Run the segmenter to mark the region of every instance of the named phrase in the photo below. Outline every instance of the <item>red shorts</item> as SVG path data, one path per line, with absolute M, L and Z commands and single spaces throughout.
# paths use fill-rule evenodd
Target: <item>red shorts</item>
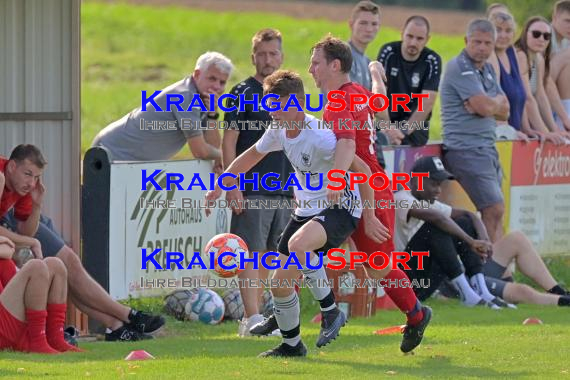
M 369 255 L 377 251 L 381 251 L 390 256 L 394 249 L 394 244 L 392 238 L 380 244 L 373 241 L 366 235 L 363 222 L 362 221 L 358 224 L 357 228 L 351 237 L 356 245 L 357 250 L 367 253 Z M 395 209 L 390 207 L 387 202 L 393 201 L 394 199 L 392 191 L 389 188 L 382 191 L 376 191 L 374 195 L 376 203 L 380 200 L 385 200 L 387 203 L 382 203 L 386 208 L 375 208 L 375 214 L 382 224 L 388 228 L 390 232 L 390 236 L 394 237 L 395 215 Z M 374 264 L 380 266 L 384 263 L 384 257 L 377 255 L 374 259 Z M 364 264 L 369 267 L 368 263 Z
M 4 306 L 0 301 L 0 350 L 9 349 L 20 351 L 24 351 L 27 345 L 26 328 L 26 323 L 15 318 Z

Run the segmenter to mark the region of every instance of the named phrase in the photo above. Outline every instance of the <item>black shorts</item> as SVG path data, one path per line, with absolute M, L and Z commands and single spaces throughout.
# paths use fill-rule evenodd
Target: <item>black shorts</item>
M 293 234 L 309 221 L 313 220 L 321 224 L 324 228 L 327 236 L 327 240 L 324 246 L 316 250 L 316 252 L 324 252 L 325 256 L 328 250 L 339 247 L 353 232 L 356 228 L 360 219 L 353 216 L 345 209 L 337 206 L 322 210 L 320 213 L 312 216 L 303 217 L 292 214 L 290 220 L 280 238 L 278 246 L 278 252 L 285 255 L 289 256 L 290 252 L 288 247 L 288 243 Z

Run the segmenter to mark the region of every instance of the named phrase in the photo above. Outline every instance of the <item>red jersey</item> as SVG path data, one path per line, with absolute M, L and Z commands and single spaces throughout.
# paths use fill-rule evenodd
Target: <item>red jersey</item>
M 16 192 L 10 191 L 5 185 L 0 202 L 0 218 L 6 215 L 11 208 L 14 207 L 14 216 L 21 221 L 26 221 L 32 212 L 32 199 L 30 193 L 22 196 Z M 5 173 L 5 167 L 8 161 L 5 157 L 0 157 L 0 172 Z
M 6 285 L 12 278 L 17 273 L 17 268 L 13 260 L 9 259 L 0 259 L 0 292 L 1 294 Z
M 374 118 L 374 111 L 367 105 L 360 105 L 356 107 L 355 111 L 350 111 L 349 94 L 364 94 L 369 98 L 374 94 L 358 84 L 353 82 L 348 82 L 337 89 L 346 93 L 344 99 L 347 105 L 345 109 L 341 111 L 333 111 L 326 109 L 323 114 L 323 120 L 328 123 L 333 123 L 333 130 L 338 139 L 346 138 L 355 140 L 356 146 L 356 155 L 362 159 L 370 168 L 372 173 L 384 171 L 378 162 L 375 146 L 376 134 L 376 129 L 373 122 Z

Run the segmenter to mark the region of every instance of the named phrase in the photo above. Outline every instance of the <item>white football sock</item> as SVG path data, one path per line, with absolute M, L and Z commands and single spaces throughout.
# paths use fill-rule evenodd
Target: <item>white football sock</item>
M 331 292 L 331 288 L 327 285 L 328 281 L 328 277 L 325 270 L 324 265 L 317 269 L 313 269 L 305 268 L 301 269 L 302 274 L 303 273 L 306 285 L 312 294 L 315 300 L 319 301 L 325 298 Z M 316 266 L 320 261 L 319 257 L 313 254 L 311 257 L 311 265 Z M 336 303 L 332 308 L 336 307 Z
M 490 302 L 496 297 L 490 293 L 486 285 L 485 279 L 483 273 L 477 273 L 470 278 L 470 283 L 473 288 L 485 301 Z
M 471 288 L 464 273 L 451 280 L 452 283 L 456 288 L 460 294 L 460 298 L 464 304 L 471 306 L 475 305 L 481 301 L 481 297 Z
M 276 319 L 281 332 L 283 336 L 283 342 L 291 346 L 295 346 L 301 341 L 300 332 L 300 307 L 298 298 L 296 292 L 294 292 L 290 295 L 285 297 L 274 297 L 274 310 Z M 297 330 L 297 333 L 291 333 L 291 330 Z

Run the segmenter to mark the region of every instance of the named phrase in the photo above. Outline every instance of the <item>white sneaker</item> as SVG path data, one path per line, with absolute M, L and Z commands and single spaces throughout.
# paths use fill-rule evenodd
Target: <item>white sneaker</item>
M 249 332 L 250 329 L 257 324 L 263 321 L 264 319 L 263 315 L 259 314 L 255 314 L 248 318 L 243 317 L 241 321 L 239 321 L 238 332 L 238 336 L 241 337 L 252 336 Z
M 275 329 L 269 336 L 282 337 L 282 335 L 279 329 Z

